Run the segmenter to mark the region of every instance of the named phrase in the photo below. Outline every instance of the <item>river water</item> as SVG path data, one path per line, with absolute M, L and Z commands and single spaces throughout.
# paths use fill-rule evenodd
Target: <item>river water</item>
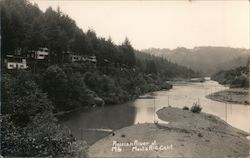
M 206 95 L 229 88 L 221 85 L 214 81 L 209 80 L 202 83 L 173 83 L 173 89 L 166 91 L 157 91 L 135 100 L 135 101 L 124 104 L 112 106 L 99 107 L 86 111 L 79 111 L 66 115 L 62 118 L 61 123 L 69 127 L 76 138 L 86 140 L 88 144 L 92 144 L 98 140 L 110 134 L 107 130 L 115 130 L 130 125 L 139 123 L 152 122 L 156 121 L 161 122 L 155 113 L 159 109 L 166 106 L 178 107 L 182 108 L 184 106 L 191 107 L 194 102 L 198 102 L 202 107 L 202 112 L 213 114 L 224 120 L 234 127 L 250 132 L 250 106 L 231 103 L 225 103 L 216 101 L 206 98 Z

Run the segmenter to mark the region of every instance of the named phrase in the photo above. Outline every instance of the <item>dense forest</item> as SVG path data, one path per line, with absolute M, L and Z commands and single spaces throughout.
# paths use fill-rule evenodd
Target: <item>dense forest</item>
M 228 70 L 223 70 L 216 73 L 211 76 L 211 80 L 212 79 L 219 82 L 221 84 L 229 85 L 232 88 L 249 88 L 249 66 L 242 66 L 234 69 Z
M 136 50 L 135 54 L 138 61 L 138 65 L 141 69 L 143 72 L 151 74 L 158 73 L 159 76 L 165 80 L 170 80 L 174 78 L 190 78 L 197 77 L 201 76 L 201 74 L 197 72 L 195 72 L 191 69 L 189 69 L 183 66 L 178 65 L 174 63 L 170 62 L 162 57 L 160 57 L 148 54 L 143 52 L 137 51 Z
M 249 50 L 240 48 L 220 47 L 204 46 L 200 47 L 195 47 L 192 49 L 185 48 L 183 47 L 179 47 L 175 49 L 162 49 L 152 48 L 143 50 L 144 52 L 166 58 L 167 59 L 172 62 L 191 68 L 193 70 L 201 72 L 205 75 L 211 75 L 215 73 L 219 70 L 228 70 L 241 66 L 245 66 L 247 63 L 247 59 L 249 52 Z
M 164 89 L 170 89 L 171 85 L 164 81 L 177 77 L 188 78 L 200 75 L 185 67 L 174 64 L 163 58 L 151 56 L 135 50 L 128 39 L 126 38 L 120 46 L 113 43 L 111 38 L 107 39 L 98 37 L 92 29 L 85 32 L 78 27 L 73 19 L 61 12 L 59 7 L 56 11 L 50 7 L 44 13 L 39 9 L 37 5 L 24 0 L 4 0 L 0 2 L 1 18 L 1 33 L 2 43 L 1 47 L 2 73 L 2 112 L 1 137 L 2 155 L 15 156 L 71 156 L 77 154 L 78 149 L 76 144 L 73 148 L 75 140 L 66 127 L 59 126 L 54 115 L 55 113 L 83 108 L 88 108 L 100 105 L 109 105 L 122 103 L 134 99 L 140 95 L 149 92 Z M 30 50 L 36 50 L 41 47 L 50 49 L 48 64 L 41 65 L 34 68 L 31 64 L 27 70 L 10 70 L 6 69 L 4 60 L 7 54 L 17 55 L 25 57 Z M 97 63 L 95 67 L 89 67 L 83 62 L 65 63 L 63 59 L 63 52 L 72 51 L 79 55 L 96 55 Z

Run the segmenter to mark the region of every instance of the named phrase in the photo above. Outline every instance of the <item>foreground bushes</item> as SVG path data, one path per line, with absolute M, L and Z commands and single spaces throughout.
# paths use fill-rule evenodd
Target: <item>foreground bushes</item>
M 70 146 L 74 141 L 73 135 L 70 135 L 69 130 L 65 128 L 63 128 L 55 122 L 51 120 L 53 115 L 45 113 L 47 114 L 41 114 L 35 118 L 27 126 L 23 127 L 18 126 L 13 123 L 9 115 L 4 116 L 1 129 L 1 140 L 2 154 L 5 156 L 37 157 L 46 156 L 60 156 L 73 155 L 75 154 L 70 152 Z
M 1 121 L 1 147 L 2 155 L 6 156 L 19 157 L 34 157 L 57 156 L 70 156 L 76 154 L 71 151 L 71 145 L 74 141 L 73 137 L 70 133 L 68 129 L 58 125 L 57 121 L 54 117 L 52 111 L 54 107 L 48 99 L 46 94 L 41 91 L 34 81 L 30 78 L 26 71 L 15 74 L 16 78 L 10 75 L 3 75 L 3 93 L 4 99 L 2 111 L 3 116 Z
M 198 103 L 194 103 L 190 110 L 191 112 L 196 113 L 200 113 L 202 109 L 202 108 Z M 189 107 L 185 106 L 181 109 L 185 110 L 189 110 Z

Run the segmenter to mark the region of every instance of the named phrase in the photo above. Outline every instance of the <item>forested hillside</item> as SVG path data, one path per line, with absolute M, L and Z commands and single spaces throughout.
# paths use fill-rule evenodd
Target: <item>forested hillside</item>
M 212 75 L 211 78 L 212 79 L 219 82 L 221 84 L 226 84 L 233 88 L 248 88 L 249 86 L 249 67 L 247 66 L 241 66 L 243 67 L 238 67 L 234 69 L 228 70 L 225 71 L 225 70 L 220 71 Z
M 183 78 L 188 78 L 199 77 L 201 74 L 197 72 L 195 72 L 191 69 L 189 69 L 186 67 L 178 65 L 167 60 L 166 58 L 153 55 L 139 51 L 135 51 L 137 52 L 135 54 L 138 61 L 138 65 L 142 70 L 143 72 L 152 74 L 157 73 L 159 73 L 160 76 L 166 80 L 171 80 L 171 79 L 176 77 Z
M 172 86 L 164 81 L 176 77 L 192 77 L 198 74 L 191 70 L 186 68 L 172 63 L 164 59 L 137 53 L 127 38 L 124 41 L 120 46 L 113 43 L 111 38 L 107 39 L 99 37 L 95 34 L 94 30 L 89 30 L 85 32 L 78 27 L 73 19 L 58 9 L 56 11 L 49 7 L 44 13 L 38 7 L 25 0 L 4 0 L 0 1 L 1 19 L 1 35 L 2 43 L 1 47 L 2 73 L 2 96 L 3 102 L 2 106 L 3 122 L 1 129 L 1 138 L 2 154 L 6 156 L 64 156 L 69 157 L 78 153 L 78 148 L 73 148 L 74 139 L 68 130 L 58 125 L 55 117 L 53 116 L 55 113 L 96 106 L 100 106 L 123 103 L 133 99 L 142 94 L 152 91 L 163 89 L 170 89 Z M 6 56 L 11 54 L 20 56 L 24 59 L 31 50 L 38 50 L 40 47 L 49 49 L 49 58 L 48 63 L 42 65 L 32 64 L 25 70 L 16 69 L 11 71 L 7 69 L 5 63 Z M 83 62 L 64 62 L 64 57 L 63 53 L 68 51 L 74 52 L 78 55 L 91 55 L 96 56 L 97 61 L 96 66 L 90 67 Z
M 184 67 L 173 64 L 164 59 L 161 59 L 150 56 L 144 59 L 140 59 L 140 55 L 135 56 L 135 51 L 127 37 L 121 45 L 117 45 L 113 43 L 111 38 L 107 39 L 96 36 L 95 32 L 91 30 L 84 32 L 76 25 L 75 21 L 58 9 L 55 11 L 49 8 L 43 13 L 38 7 L 24 0 L 7 0 L 1 2 L 2 22 L 2 38 L 3 42 L 2 49 L 2 60 L 8 54 L 14 54 L 18 51 L 21 56 L 25 56 L 29 50 L 36 50 L 41 47 L 45 47 L 50 50 L 49 57 L 49 62 L 47 66 L 43 67 L 34 67 L 30 64 L 30 72 L 34 72 L 31 76 L 43 91 L 47 93 L 49 97 L 56 106 L 56 110 L 60 110 L 71 109 L 71 106 L 81 105 L 83 103 L 77 103 L 72 104 L 71 100 L 81 100 L 81 96 L 74 94 L 81 91 L 89 97 L 99 97 L 103 98 L 106 104 L 117 104 L 131 99 L 141 94 L 149 91 L 158 89 L 161 82 L 166 79 L 170 79 L 174 77 L 190 77 L 196 74 Z M 63 53 L 67 51 L 72 51 L 79 55 L 94 55 L 97 59 L 97 68 L 88 69 L 84 63 L 64 63 L 63 58 Z M 77 91 L 71 91 L 72 87 L 83 87 Z M 151 84 L 157 85 L 152 89 L 146 87 Z M 92 104 L 93 100 L 87 103 Z M 80 84 L 77 86 L 71 86 L 76 84 Z M 152 72 L 150 69 L 154 69 Z
M 51 64 L 57 64 L 62 63 L 62 55 L 63 51 L 71 50 L 79 54 L 89 54 L 87 55 L 95 54 L 98 60 L 98 64 L 102 65 L 104 58 L 109 60 L 111 62 L 118 62 L 131 67 L 135 65 L 135 60 L 132 47 L 127 39 L 123 44 L 124 45 L 117 46 L 113 44 L 111 39 L 107 40 L 103 38 L 98 38 L 93 30 L 88 30 L 87 32 L 83 32 L 80 28 L 77 27 L 75 21 L 65 14 L 61 12 L 59 8 L 55 11 L 49 8 L 44 13 L 36 6 L 29 3 L 24 0 L 1 1 L 2 29 L 2 49 L 3 55 L 16 52 L 14 50 L 21 49 L 22 56 L 29 50 L 35 50 L 41 47 L 47 47 L 53 53 L 50 53 L 51 59 L 54 59 Z
M 183 65 L 197 71 L 201 72 L 206 75 L 210 75 L 220 70 L 227 70 L 246 65 L 247 61 L 248 51 L 247 49 L 236 48 L 224 47 L 214 47 L 210 46 L 212 47 L 196 47 L 192 49 L 189 49 L 181 47 L 172 50 L 168 49 L 162 49 L 152 48 L 144 50 L 142 50 L 148 53 L 163 57 L 172 62 L 176 63 L 180 65 Z

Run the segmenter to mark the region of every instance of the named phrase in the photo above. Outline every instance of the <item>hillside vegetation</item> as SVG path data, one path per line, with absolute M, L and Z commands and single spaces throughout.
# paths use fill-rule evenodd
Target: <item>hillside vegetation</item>
M 218 72 L 211 76 L 211 80 L 212 79 L 219 82 L 221 84 L 226 84 L 233 88 L 248 88 L 249 86 L 249 67 L 247 66 L 241 66 L 243 67 L 238 67 L 234 69 L 228 70 L 223 70 Z
M 29 80 L 34 80 L 45 93 L 47 93 L 48 97 L 56 106 L 56 110 L 61 110 L 74 108 L 83 105 L 93 104 L 85 98 L 102 97 L 106 104 L 115 104 L 130 100 L 139 95 L 154 90 L 159 90 L 165 79 L 170 79 L 174 77 L 188 77 L 198 75 L 194 71 L 170 62 L 162 58 L 147 56 L 142 53 L 135 55 L 135 51 L 127 37 L 121 45 L 117 45 L 113 43 L 111 38 L 107 39 L 97 36 L 93 30 L 83 32 L 69 16 L 60 11 L 60 7 L 55 11 L 50 7 L 43 13 L 36 4 L 34 5 L 24 0 L 5 0 L 1 2 L 2 26 L 2 38 L 3 42 L 2 49 L 2 60 L 8 54 L 14 54 L 18 51 L 20 56 L 25 56 L 29 50 L 36 50 L 41 47 L 46 47 L 50 50 L 49 57 L 49 64 L 34 68 L 31 64 L 29 72 L 33 72 L 30 76 Z M 72 51 L 79 55 L 94 55 L 97 59 L 97 67 L 88 68 L 85 63 L 65 63 L 63 59 L 63 52 Z M 4 69 L 4 73 L 14 74 L 13 73 Z M 72 99 L 75 103 L 72 106 Z M 84 101 L 80 99 L 85 97 Z M 3 69 L 6 66 L 2 65 Z M 149 89 L 148 85 L 151 85 Z
M 138 66 L 146 73 L 157 73 L 163 78 L 166 80 L 171 80 L 171 79 L 176 77 L 183 78 L 187 78 L 200 77 L 201 75 L 200 73 L 196 72 L 191 69 L 184 67 L 186 66 L 181 66 L 175 63 L 173 63 L 162 57 L 157 56 L 142 52 L 138 51 L 135 54 L 137 59 L 139 60 L 139 64 Z

